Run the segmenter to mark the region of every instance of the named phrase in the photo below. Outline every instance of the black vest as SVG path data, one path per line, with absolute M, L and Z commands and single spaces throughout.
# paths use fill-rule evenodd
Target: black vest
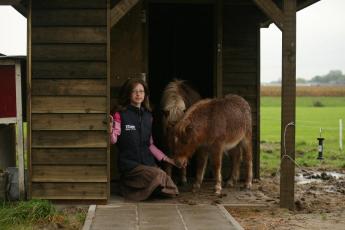
M 155 166 L 155 161 L 152 154 L 149 149 L 150 143 L 151 132 L 152 124 L 152 116 L 150 112 L 143 108 L 139 108 L 129 105 L 125 111 L 120 112 L 121 120 L 121 134 L 118 138 L 117 144 L 119 151 L 118 165 L 121 172 L 126 172 L 131 170 L 140 164 L 151 166 Z

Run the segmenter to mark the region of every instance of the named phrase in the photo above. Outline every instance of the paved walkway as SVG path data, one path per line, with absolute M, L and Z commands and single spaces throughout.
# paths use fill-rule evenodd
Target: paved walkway
M 222 230 L 230 230 L 243 229 L 221 205 L 216 205 L 204 204 L 198 205 L 178 204 L 156 203 L 113 203 L 115 204 L 90 206 L 89 211 L 83 230 L 105 230 L 109 229 L 118 230 L 130 229 L 137 230 L 195 230 L 209 230 L 213 229 Z

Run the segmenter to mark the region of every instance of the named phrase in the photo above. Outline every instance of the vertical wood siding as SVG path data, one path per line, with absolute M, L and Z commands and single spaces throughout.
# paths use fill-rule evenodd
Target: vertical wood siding
M 249 103 L 252 109 L 253 127 L 253 159 L 254 177 L 259 177 L 259 156 L 260 156 L 258 139 L 259 137 L 259 118 L 259 110 L 258 112 L 260 95 L 259 87 L 260 81 L 259 54 L 260 50 L 259 43 L 259 25 L 258 25 L 260 13 L 258 9 L 253 5 L 234 5 L 224 5 L 223 18 L 224 16 L 223 27 L 223 94 L 233 93 L 244 97 Z
M 108 143 L 107 126 L 107 67 L 107 0 L 75 0 L 71 1 L 63 0 L 32 0 L 31 17 L 31 58 L 32 62 L 31 75 L 31 157 L 31 189 L 30 193 L 32 198 L 53 199 L 78 199 L 106 200 L 108 195 L 107 188 L 108 179 L 107 172 L 107 147 Z

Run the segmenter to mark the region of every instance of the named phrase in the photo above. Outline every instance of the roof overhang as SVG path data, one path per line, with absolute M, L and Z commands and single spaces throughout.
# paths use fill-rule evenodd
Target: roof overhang
M 27 17 L 27 0 L 0 0 L 0 5 L 10 5 L 15 9 L 21 14 L 25 17 Z
M 299 11 L 307 7 L 308 7 L 313 4 L 320 1 L 321 0 L 297 0 L 297 11 Z M 266 20 L 260 24 L 260 27 L 265 28 L 269 27 L 269 26 L 273 21 L 271 19 L 267 19 L 269 20 Z M 275 0 L 274 2 L 281 8 L 282 8 L 282 4 L 283 0 L 278 0 L 280 1 Z

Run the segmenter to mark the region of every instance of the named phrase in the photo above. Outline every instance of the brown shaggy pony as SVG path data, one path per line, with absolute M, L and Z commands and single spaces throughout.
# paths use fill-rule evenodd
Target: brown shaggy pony
M 242 97 L 235 95 L 227 95 L 223 98 L 211 99 L 205 99 L 200 101 L 195 104 L 187 111 L 182 119 L 176 124 L 174 132 L 174 158 L 180 166 L 186 167 L 188 160 L 199 146 L 207 146 L 210 153 L 214 161 L 214 173 L 216 182 L 215 189 L 215 194 L 220 195 L 222 187 L 221 182 L 222 182 L 221 169 L 223 152 L 238 146 L 241 151 L 234 151 L 236 160 L 234 160 L 231 176 L 226 185 L 232 185 L 237 181 L 239 173 L 241 153 L 246 167 L 247 176 L 245 182 L 245 188 L 251 188 L 252 180 L 252 129 L 251 110 L 249 104 Z M 199 188 L 203 180 L 204 172 L 207 159 L 208 158 L 204 157 L 204 162 L 197 166 L 197 170 L 196 181 L 194 185 L 195 190 Z
M 162 124 L 163 128 L 164 141 L 170 150 L 172 146 L 170 145 L 172 136 L 173 129 L 177 122 L 181 120 L 186 110 L 192 105 L 201 99 L 201 96 L 193 89 L 189 86 L 182 80 L 174 80 L 167 85 L 163 92 L 161 103 L 161 108 L 163 112 Z M 183 168 L 181 172 L 181 181 L 183 185 L 187 182 L 186 173 L 186 168 Z M 169 164 L 166 169 L 167 173 L 171 176 L 171 172 L 172 168 Z

